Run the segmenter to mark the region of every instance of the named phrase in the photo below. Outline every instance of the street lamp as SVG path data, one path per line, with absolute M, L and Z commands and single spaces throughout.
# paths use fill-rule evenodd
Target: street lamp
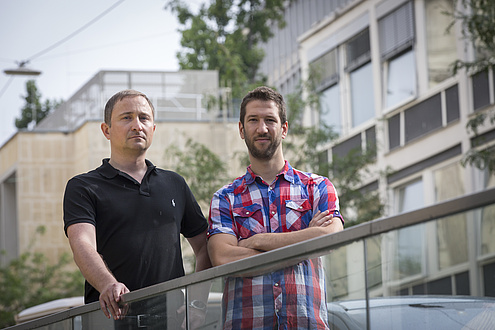
M 25 66 L 29 62 L 27 61 L 22 61 L 17 68 L 9 69 L 4 70 L 4 73 L 8 75 L 12 75 L 31 76 L 37 76 L 41 74 L 41 71 L 31 69 Z

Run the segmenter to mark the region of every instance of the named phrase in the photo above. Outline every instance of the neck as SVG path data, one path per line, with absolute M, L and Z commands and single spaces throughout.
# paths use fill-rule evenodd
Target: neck
M 257 159 L 253 157 L 250 157 L 251 164 L 251 168 L 254 173 L 262 177 L 266 183 L 271 184 L 275 180 L 277 175 L 281 172 L 285 164 L 284 156 L 281 153 L 279 156 L 275 156 L 268 160 L 263 160 Z
M 132 158 L 128 157 L 124 158 L 113 155 L 111 155 L 109 162 L 110 165 L 119 170 L 126 173 L 135 179 L 140 183 L 142 179 L 147 170 L 147 166 L 145 160 L 145 154 L 138 157 Z

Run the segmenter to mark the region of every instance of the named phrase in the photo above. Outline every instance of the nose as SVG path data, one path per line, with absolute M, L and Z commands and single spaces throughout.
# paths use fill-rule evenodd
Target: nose
M 140 117 L 136 117 L 132 120 L 131 125 L 131 129 L 134 131 L 139 131 L 143 130 L 143 125 L 139 118 Z
M 260 120 L 258 124 L 258 125 L 257 129 L 258 133 L 264 133 L 268 132 L 267 124 L 266 124 L 264 120 Z

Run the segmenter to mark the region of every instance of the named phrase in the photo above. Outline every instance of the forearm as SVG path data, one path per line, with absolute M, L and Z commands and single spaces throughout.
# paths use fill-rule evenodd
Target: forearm
M 195 271 L 198 272 L 206 269 L 211 268 L 212 265 L 209 257 L 207 249 L 205 244 L 203 249 L 196 255 L 196 262 Z
M 301 242 L 314 238 L 340 231 L 344 228 L 343 227 L 341 220 L 337 218 L 337 221 L 333 221 L 329 226 L 324 227 L 320 226 L 310 227 L 297 231 L 280 233 L 260 233 L 250 237 L 250 238 L 240 241 L 239 244 L 243 247 L 265 252 Z
M 237 245 L 237 239 L 233 236 L 226 234 L 217 234 L 210 238 L 208 245 L 208 250 L 210 257 L 211 262 L 213 266 L 218 266 L 249 257 L 259 254 L 263 252 L 254 249 L 240 246 Z M 228 243 L 225 243 L 221 236 L 227 237 L 231 236 Z
M 108 268 L 99 254 L 93 249 L 87 246 L 83 243 L 72 243 L 71 246 L 73 250 L 74 260 L 76 264 L 87 281 L 100 293 L 109 285 L 118 282 Z

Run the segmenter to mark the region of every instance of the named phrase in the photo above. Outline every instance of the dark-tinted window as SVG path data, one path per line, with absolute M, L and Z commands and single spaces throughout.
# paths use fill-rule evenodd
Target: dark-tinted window
M 476 110 L 483 108 L 485 106 L 489 105 L 490 102 L 489 97 L 489 92 L 488 75 L 487 71 L 482 71 L 472 76 L 473 103 L 473 109 Z
M 442 126 L 442 122 L 441 99 L 440 94 L 436 94 L 436 95 L 408 109 L 404 112 L 405 116 L 405 139 L 406 143 L 431 131 Z
M 484 295 L 486 296 L 495 297 L 495 263 L 491 263 L 484 266 L 483 267 L 484 289 Z
M 452 279 L 450 276 L 444 278 L 433 281 L 427 283 L 427 288 L 428 292 L 427 293 L 431 295 L 431 294 L 435 295 L 436 294 L 443 295 L 441 294 L 451 295 L 452 293 Z
M 349 139 L 337 145 L 332 148 L 332 152 L 333 156 L 341 157 L 345 157 L 351 150 L 356 149 L 362 150 L 361 145 L 361 134 L 357 134 Z
M 375 126 L 373 126 L 365 131 L 366 141 L 366 146 L 368 150 L 373 150 L 375 157 L 376 155 L 376 148 L 377 150 L 376 141 L 376 137 Z
M 392 150 L 400 146 L 400 115 L 398 114 L 388 119 L 388 125 L 389 145 L 389 149 Z
M 445 91 L 446 101 L 447 124 L 455 120 L 459 119 L 460 115 L 459 108 L 459 104 L 458 85 L 456 85 L 449 88 Z
M 455 279 L 456 295 L 470 295 L 469 278 L 469 272 L 465 272 L 455 275 Z

